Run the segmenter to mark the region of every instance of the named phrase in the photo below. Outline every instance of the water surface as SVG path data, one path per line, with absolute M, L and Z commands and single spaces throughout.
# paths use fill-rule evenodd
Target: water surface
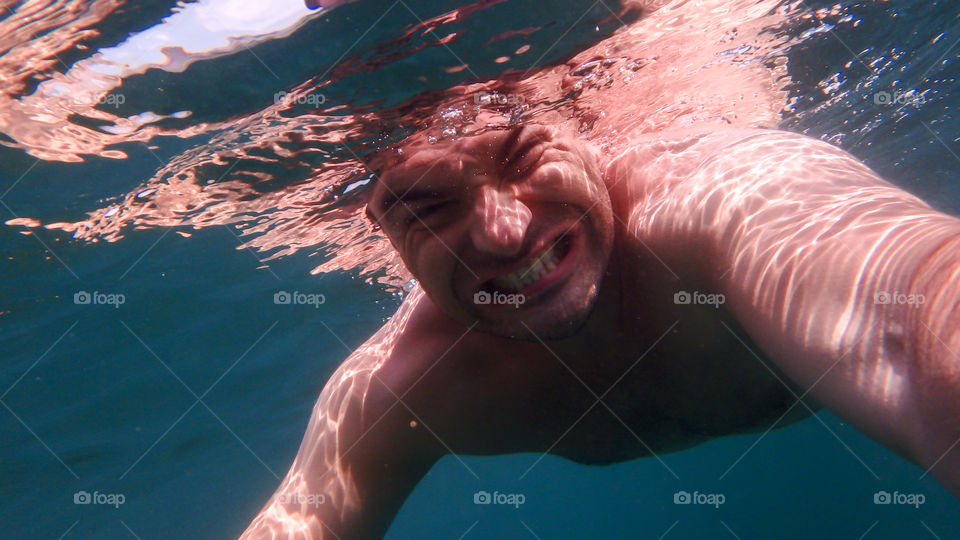
M 522 120 L 567 122 L 612 152 L 626 144 L 621 125 L 649 131 L 698 123 L 776 126 L 838 143 L 890 180 L 947 212 L 960 213 L 956 106 L 959 21 L 949 2 L 751 3 L 686 2 L 670 17 L 654 18 L 638 4 L 559 2 L 553 7 L 517 2 L 361 2 L 312 13 L 293 0 L 256 8 L 231 2 L 112 2 L 6 3 L 0 26 L 0 200 L 1 226 L 0 363 L 0 499 L 6 534 L 15 538 L 221 538 L 238 535 L 276 487 L 296 452 L 314 401 L 337 364 L 394 312 L 409 278 L 389 248 L 361 216 L 367 156 L 418 129 L 433 128 L 437 137 L 462 136 L 478 120 L 495 127 Z M 731 436 L 662 459 L 680 478 L 652 459 L 605 467 L 582 467 L 548 456 L 519 481 L 539 456 L 443 459 L 412 493 L 387 538 L 547 538 L 724 537 L 949 538 L 960 532 L 960 503 L 921 471 L 824 411 L 816 418 L 766 435 Z M 482 489 L 526 494 L 521 508 L 474 505 L 473 493 Z M 673 494 L 679 490 L 726 494 L 721 508 L 674 505 Z M 874 505 L 878 490 L 926 494 L 921 507 Z M 274 304 L 278 291 L 324 294 L 320 307 Z M 479 90 L 524 95 L 524 102 L 494 108 L 475 102 Z M 121 506 L 73 504 L 80 490 L 125 496 Z M 123 305 L 74 303 L 81 292 L 124 296 Z

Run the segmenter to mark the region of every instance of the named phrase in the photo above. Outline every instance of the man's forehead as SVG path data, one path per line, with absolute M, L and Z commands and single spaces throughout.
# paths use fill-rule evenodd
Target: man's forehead
M 484 170 L 505 160 L 511 148 L 517 144 L 533 139 L 546 142 L 554 139 L 559 135 L 554 128 L 540 124 L 528 123 L 508 127 L 491 129 L 487 131 L 451 139 L 435 140 L 426 131 L 413 135 L 395 148 L 384 151 L 373 158 L 370 163 L 377 176 L 377 180 L 371 190 L 371 199 L 391 198 L 396 192 L 414 188 L 426 190 L 441 188 L 436 182 L 447 183 L 468 177 L 471 170 Z
M 374 194 L 389 194 L 393 192 L 403 192 L 409 189 L 431 189 L 436 187 L 437 182 L 449 183 L 465 176 L 465 172 L 469 169 L 478 169 L 480 165 L 475 158 L 463 152 L 450 149 L 439 152 L 424 152 L 411 156 L 402 162 L 393 164 L 380 173 L 379 178 L 374 187 Z
M 419 140 L 389 151 L 389 155 L 375 158 L 374 165 L 380 181 L 394 182 L 408 178 L 435 174 L 454 174 L 463 172 L 466 168 L 483 166 L 484 162 L 497 160 L 504 144 L 517 130 L 511 129 L 493 131 L 481 134 L 462 137 L 455 140 L 446 140 L 434 142 Z
M 477 162 L 483 157 L 467 146 L 464 140 L 451 144 L 438 144 L 434 147 L 415 150 L 408 153 L 407 157 L 384 172 L 384 176 L 389 177 L 394 172 L 401 172 L 406 175 L 412 173 L 424 173 L 429 170 L 441 170 L 448 172 L 461 169 L 465 162 Z
M 554 139 L 554 133 L 546 126 L 535 124 L 522 124 L 508 127 L 495 128 L 483 132 L 460 136 L 455 139 L 439 139 L 427 133 L 419 133 L 410 137 L 398 146 L 375 156 L 371 162 L 372 167 L 382 177 L 394 170 L 411 170 L 415 168 L 429 168 L 439 162 L 452 163 L 458 160 L 469 161 L 491 160 L 503 159 L 503 149 L 522 137 L 531 136 L 544 140 Z

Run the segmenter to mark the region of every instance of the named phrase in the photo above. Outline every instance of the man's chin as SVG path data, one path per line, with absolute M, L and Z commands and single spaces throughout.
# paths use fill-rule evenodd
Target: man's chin
M 594 307 L 597 294 L 593 292 L 582 297 L 576 302 L 567 302 L 557 306 L 537 306 L 521 307 L 513 313 L 501 312 L 500 316 L 480 316 L 474 330 L 506 338 L 528 341 L 548 341 L 568 338 L 576 334 L 586 323 Z

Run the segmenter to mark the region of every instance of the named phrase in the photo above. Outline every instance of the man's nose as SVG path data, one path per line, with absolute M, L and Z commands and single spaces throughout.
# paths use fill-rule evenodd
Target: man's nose
M 524 237 L 532 216 L 530 209 L 516 198 L 509 187 L 499 190 L 497 186 L 483 186 L 477 196 L 471 230 L 471 239 L 476 249 L 482 252 L 503 256 L 512 256 L 518 254 L 522 246 Z

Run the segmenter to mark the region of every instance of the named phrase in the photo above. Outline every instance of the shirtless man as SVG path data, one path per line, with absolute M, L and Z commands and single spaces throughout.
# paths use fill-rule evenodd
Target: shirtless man
M 625 153 L 607 159 L 573 136 L 548 126 L 526 125 L 442 143 L 410 145 L 400 160 L 386 161 L 368 202 L 368 215 L 379 223 L 419 283 L 390 321 L 344 362 L 322 392 L 296 460 L 273 498 L 251 524 L 243 538 L 381 538 L 410 491 L 437 460 L 447 453 L 488 455 L 544 451 L 586 464 L 606 464 L 685 449 L 719 436 L 781 427 L 810 415 L 816 401 L 878 441 L 928 470 L 957 496 L 960 491 L 960 358 L 960 223 L 878 177 L 855 159 L 829 144 L 786 132 L 740 129 L 664 133 L 637 139 Z M 682 292 L 723 295 L 723 305 L 685 304 Z M 904 295 L 923 295 L 924 303 L 896 301 Z M 514 303 L 482 303 L 488 297 Z

